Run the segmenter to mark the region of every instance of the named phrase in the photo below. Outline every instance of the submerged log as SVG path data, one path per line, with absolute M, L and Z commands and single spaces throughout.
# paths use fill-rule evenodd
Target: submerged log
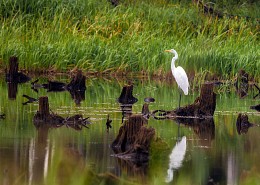
M 243 134 L 247 133 L 249 128 L 255 125 L 251 123 L 248 120 L 248 116 L 245 114 L 243 114 L 239 113 L 236 123 L 236 126 L 238 134 Z
M 213 91 L 214 85 L 213 83 L 206 83 L 204 84 L 203 84 L 200 92 L 200 96 L 195 100 L 193 104 L 178 108 L 172 111 L 169 111 L 165 112 L 165 117 L 168 118 L 185 117 L 204 118 L 209 117 L 213 117 L 216 106 L 216 95 Z
M 12 56 L 11 58 L 10 56 L 9 63 L 9 69 L 7 74 L 6 75 L 6 80 L 7 82 L 18 83 L 24 83 L 30 80 L 30 79 L 31 78 L 26 75 L 18 71 L 18 67 L 19 63 L 18 62 L 18 58 L 14 56 Z
M 134 161 L 148 161 L 149 153 L 149 149 L 151 141 L 155 135 L 155 129 L 153 128 L 147 128 L 147 120 L 141 115 L 133 115 L 129 117 L 129 120 L 125 121 L 124 125 L 120 127 L 119 133 L 117 137 L 112 144 L 112 148 L 113 148 L 116 154 L 115 156 L 123 159 Z

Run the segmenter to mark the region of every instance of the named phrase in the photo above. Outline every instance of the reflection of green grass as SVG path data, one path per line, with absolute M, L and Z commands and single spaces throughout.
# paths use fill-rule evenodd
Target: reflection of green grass
M 138 175 L 129 177 L 127 173 L 130 169 L 122 167 L 118 162 L 113 163 L 114 158 L 110 156 L 110 145 L 117 135 L 121 124 L 121 114 L 119 106 L 116 100 L 120 94 L 122 86 L 127 81 L 121 81 L 94 79 L 87 79 L 87 87 L 85 99 L 78 108 L 67 92 L 47 93 L 45 89 L 40 89 L 38 94 L 30 89 L 29 83 L 19 85 L 16 100 L 8 100 L 7 84 L 1 79 L 0 84 L 0 111 L 7 115 L 6 120 L 0 120 L 0 148 L 4 164 L 15 164 L 14 171 L 21 170 L 22 175 L 16 182 L 20 184 L 28 184 L 28 171 L 29 158 L 28 149 L 32 140 L 36 142 L 35 146 L 42 146 L 44 153 L 47 147 L 43 144 L 49 143 L 49 167 L 45 180 L 45 184 L 109 184 L 107 180 L 112 180 L 114 184 L 126 184 L 133 181 L 137 184 L 143 184 Z M 203 184 L 205 179 L 207 180 L 211 167 L 222 165 L 226 167 L 227 155 L 231 149 L 250 173 L 242 183 L 252 182 L 259 177 L 259 169 L 253 164 L 259 164 L 257 156 L 260 150 L 257 143 L 259 139 L 259 128 L 250 128 L 248 134 L 243 136 L 236 134 L 235 122 L 237 117 L 236 113 L 223 116 L 219 113 L 214 116 L 215 126 L 215 137 L 210 140 L 199 137 L 191 127 L 180 125 L 180 135 L 187 136 L 187 152 L 181 168 L 175 174 L 175 184 Z M 148 168 L 144 176 L 148 184 L 163 184 L 167 173 L 170 152 L 175 147 L 178 130 L 178 126 L 174 120 L 155 120 L 151 118 L 148 125 L 156 129 L 156 136 L 161 139 L 151 145 L 151 155 Z M 48 138 L 39 139 L 39 133 L 33 125 L 32 120 L 34 114 L 38 108 L 37 104 L 22 106 L 23 99 L 21 94 L 27 94 L 33 97 L 48 95 L 51 109 L 64 117 L 76 113 L 82 113 L 85 117 L 89 116 L 93 123 L 90 127 L 79 132 L 65 126 L 57 129 L 49 129 Z M 170 110 L 175 108 L 178 103 L 178 92 L 176 84 L 166 84 L 161 82 L 136 80 L 133 93 L 139 100 L 133 107 L 133 113 L 140 113 L 144 97 L 150 96 L 154 97 L 156 101 L 150 104 L 150 110 L 163 109 Z M 238 99 L 236 93 L 232 92 L 226 95 L 218 94 L 217 105 L 217 111 L 228 111 L 231 107 L 238 111 L 248 111 L 248 106 L 255 101 L 250 99 Z M 113 164 L 121 170 L 122 175 L 118 177 L 100 174 L 100 168 L 107 172 Z M 113 121 L 111 130 L 107 134 L 105 124 L 105 120 L 108 113 Z M 190 95 L 183 98 L 182 104 L 192 103 L 197 95 Z M 256 115 L 250 115 L 250 122 L 256 123 L 260 117 Z M 56 80 L 68 82 L 68 79 L 56 77 Z M 42 159 L 37 158 L 36 161 L 44 161 L 44 156 L 38 155 Z M 1 162 L 0 171 L 5 171 L 4 167 Z M 40 78 L 40 82 L 44 83 L 48 80 Z M 0 178 L 4 177 L 4 173 L 0 173 Z M 245 144 L 249 143 L 250 148 Z
M 32 70 L 41 70 L 45 69 L 65 71 L 76 66 L 91 72 L 105 72 L 128 71 L 140 72 L 144 70 L 150 73 L 166 72 L 170 70 L 170 57 L 162 52 L 166 49 L 176 48 L 180 55 L 180 63 L 189 71 L 198 72 L 202 69 L 226 76 L 234 76 L 239 68 L 243 68 L 253 76 L 258 77 L 260 65 L 259 58 L 259 26 L 254 18 L 260 16 L 255 7 L 259 7 L 257 3 L 245 6 L 237 5 L 232 7 L 232 12 L 243 16 L 248 15 L 253 18 L 248 21 L 242 18 L 226 18 L 220 19 L 201 14 L 196 7 L 189 4 L 170 3 L 165 1 L 155 1 L 126 2 L 115 8 L 110 5 L 108 1 L 85 1 L 81 0 L 71 1 L 62 1 L 58 0 L 50 1 L 19 1 L 3 0 L 0 4 L 1 27 L 0 32 L 0 46 L 0 59 L 7 63 L 9 55 L 18 55 L 21 67 Z

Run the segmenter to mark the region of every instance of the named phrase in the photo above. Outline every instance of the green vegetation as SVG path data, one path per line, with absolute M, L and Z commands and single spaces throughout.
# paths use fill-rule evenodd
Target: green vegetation
M 224 13 L 229 12 L 240 17 L 229 17 L 219 18 L 204 14 L 190 1 L 183 3 L 165 0 L 139 1 L 124 1 L 114 8 L 108 0 L 46 0 L 42 1 L 36 0 L 19 1 L 15 0 L 1 0 L 0 5 L 0 66 L 7 66 L 9 57 L 15 55 L 19 57 L 21 68 L 32 71 L 54 70 L 63 72 L 77 67 L 89 72 L 123 72 L 127 71 L 138 72 L 145 72 L 151 74 L 164 74 L 170 71 L 170 65 L 171 55 L 164 53 L 165 49 L 175 48 L 179 54 L 179 64 L 185 67 L 186 71 L 198 73 L 208 71 L 212 74 L 216 74 L 225 78 L 234 76 L 240 68 L 244 69 L 253 77 L 258 78 L 260 74 L 259 19 L 260 15 L 259 10 L 260 5 L 258 1 L 249 3 L 241 2 L 235 5 L 231 1 L 230 6 L 222 2 L 214 6 Z

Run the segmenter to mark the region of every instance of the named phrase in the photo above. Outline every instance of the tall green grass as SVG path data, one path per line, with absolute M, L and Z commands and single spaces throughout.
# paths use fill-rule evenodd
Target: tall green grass
M 150 74 L 164 74 L 170 71 L 171 55 L 164 53 L 165 49 L 175 48 L 179 54 L 178 64 L 183 66 L 188 71 L 200 72 L 204 70 L 225 77 L 233 77 L 241 67 L 245 69 L 251 76 L 256 78 L 260 76 L 260 66 L 259 23 L 257 11 L 250 12 L 250 8 L 245 9 L 252 19 L 240 18 L 218 18 L 202 14 L 196 6 L 188 3 L 182 4 L 164 0 L 142 1 L 125 1 L 115 8 L 106 0 L 97 1 L 91 0 L 87 1 L 81 0 L 48 0 L 44 1 L 30 0 L 25 1 L 11 0 L 2 0 L 0 4 L 0 19 L 1 23 L 0 32 L 0 59 L 3 67 L 8 65 L 8 58 L 12 55 L 18 56 L 20 61 L 20 68 L 37 71 L 49 70 L 66 71 L 77 67 L 89 72 L 137 72 L 144 71 Z M 258 6 L 257 2 L 250 7 Z

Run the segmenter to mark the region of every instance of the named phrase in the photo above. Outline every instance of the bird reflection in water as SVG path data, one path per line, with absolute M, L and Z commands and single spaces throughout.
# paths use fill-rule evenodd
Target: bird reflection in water
M 182 163 L 184 159 L 186 151 L 186 136 L 183 136 L 180 141 L 177 141 L 175 146 L 172 151 L 169 157 L 170 159 L 169 163 L 169 167 L 167 171 L 167 176 L 165 181 L 168 183 L 172 181 L 174 176 L 174 171 L 179 169 L 182 165 Z

